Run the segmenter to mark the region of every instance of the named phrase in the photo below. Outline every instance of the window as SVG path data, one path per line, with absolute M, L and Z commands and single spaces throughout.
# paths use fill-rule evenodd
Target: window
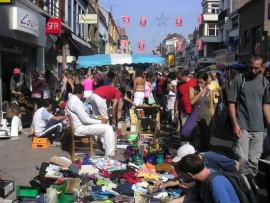
M 82 27 L 81 24 L 77 23 L 78 36 L 81 37 L 82 37 L 81 28 Z M 82 14 L 82 9 L 78 4 L 78 14 Z
M 218 36 L 218 32 L 219 28 L 217 24 L 209 24 L 208 32 L 208 36 Z
M 80 37 L 84 38 L 85 34 L 85 24 L 82 24 L 82 36 Z M 85 12 L 86 11 L 82 10 L 82 14 L 85 14 Z
M 212 4 L 211 13 L 214 14 L 219 14 L 220 12 L 219 4 Z
M 214 57 L 217 55 L 213 52 L 216 50 L 217 50 L 218 46 L 217 48 L 217 44 L 208 43 L 207 46 L 207 56 L 210 57 Z
M 68 26 L 71 27 L 72 25 L 72 15 L 71 4 L 72 6 L 71 0 L 68 0 Z
M 77 3 L 78 2 L 74 1 L 73 14 L 73 31 L 76 35 L 77 33 L 77 28 L 76 30 L 77 26 Z
M 236 18 L 232 18 L 231 22 L 232 20 L 232 29 L 234 29 L 238 27 L 238 17 L 234 17 Z

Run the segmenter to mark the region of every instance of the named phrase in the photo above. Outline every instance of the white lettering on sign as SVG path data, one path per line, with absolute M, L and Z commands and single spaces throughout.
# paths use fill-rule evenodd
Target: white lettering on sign
M 37 17 L 37 16 L 30 12 L 21 8 L 15 7 L 13 7 L 13 29 L 16 30 L 17 30 L 34 35 L 38 37 L 39 35 L 39 20 Z
M 48 22 L 47 25 L 47 29 L 51 30 L 55 30 L 59 29 L 59 23 L 57 22 Z

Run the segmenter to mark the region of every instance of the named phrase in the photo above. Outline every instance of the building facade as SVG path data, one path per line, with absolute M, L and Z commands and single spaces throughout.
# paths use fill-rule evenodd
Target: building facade
M 249 62 L 249 59 L 252 54 L 260 54 L 265 57 L 267 61 L 270 61 L 270 36 L 269 38 L 270 30 L 270 20 L 269 22 L 270 17 L 268 12 L 270 0 L 254 0 L 248 2 L 239 8 L 240 27 L 239 34 L 241 43 L 239 47 L 239 63 L 244 64 Z M 251 15 L 257 17 L 251 17 Z
M 220 12 L 219 1 L 220 0 L 203 0 L 201 4 L 203 8 L 203 12 L 204 24 L 200 25 L 199 28 L 199 36 L 197 40 L 198 41 L 199 40 L 204 43 L 203 44 L 203 49 L 198 51 L 198 62 L 199 66 L 197 67 L 203 68 L 216 63 L 216 59 L 215 58 L 216 54 L 214 52 L 217 48 L 219 40 L 218 34 L 219 36 L 218 16 Z
M 29 75 L 35 70 L 43 70 L 44 64 L 44 49 L 46 46 L 46 42 L 47 38 L 45 32 L 46 22 L 46 18 L 42 16 L 38 10 L 33 7 L 29 7 L 25 1 L 21 1 L 17 0 L 19 1 L 15 1 L 13 5 L 0 5 L 0 12 L 1 23 L 0 36 L 0 80 L 1 78 L 0 87 L 1 94 L 0 103 L 2 107 L 2 99 L 6 100 L 10 100 L 10 92 L 9 88 L 10 84 L 10 80 L 13 74 L 13 68 L 20 68 L 22 72 L 23 72 Z M 30 78 L 28 82 L 30 82 Z

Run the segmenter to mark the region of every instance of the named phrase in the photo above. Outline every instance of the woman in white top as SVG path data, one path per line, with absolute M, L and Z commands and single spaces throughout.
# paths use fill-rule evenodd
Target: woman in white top
M 171 113 L 171 117 L 172 121 L 176 121 L 175 117 L 174 116 L 174 107 L 176 95 L 175 92 L 176 94 L 177 83 L 176 76 L 174 72 L 170 72 L 167 77 L 168 82 L 171 82 L 168 85 L 170 92 L 169 90 L 168 97 L 168 108 Z

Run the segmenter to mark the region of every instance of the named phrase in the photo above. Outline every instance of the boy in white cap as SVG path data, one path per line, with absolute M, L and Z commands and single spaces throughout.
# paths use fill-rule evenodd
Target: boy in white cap
M 240 168 L 240 163 L 237 161 L 224 156 L 216 153 L 214 152 L 203 152 L 196 155 L 203 160 L 204 164 L 207 168 L 219 169 L 223 171 L 228 172 L 238 173 Z M 190 154 L 194 154 L 196 153 L 195 149 L 192 145 L 188 144 L 184 144 L 178 149 L 177 154 L 172 160 L 172 161 L 176 163 L 180 161 L 183 157 Z M 187 177 L 183 174 L 179 174 L 177 178 L 170 180 L 165 183 L 159 182 L 155 184 L 158 185 L 162 188 L 171 187 L 176 186 L 182 183 L 182 184 L 191 181 L 185 178 Z

